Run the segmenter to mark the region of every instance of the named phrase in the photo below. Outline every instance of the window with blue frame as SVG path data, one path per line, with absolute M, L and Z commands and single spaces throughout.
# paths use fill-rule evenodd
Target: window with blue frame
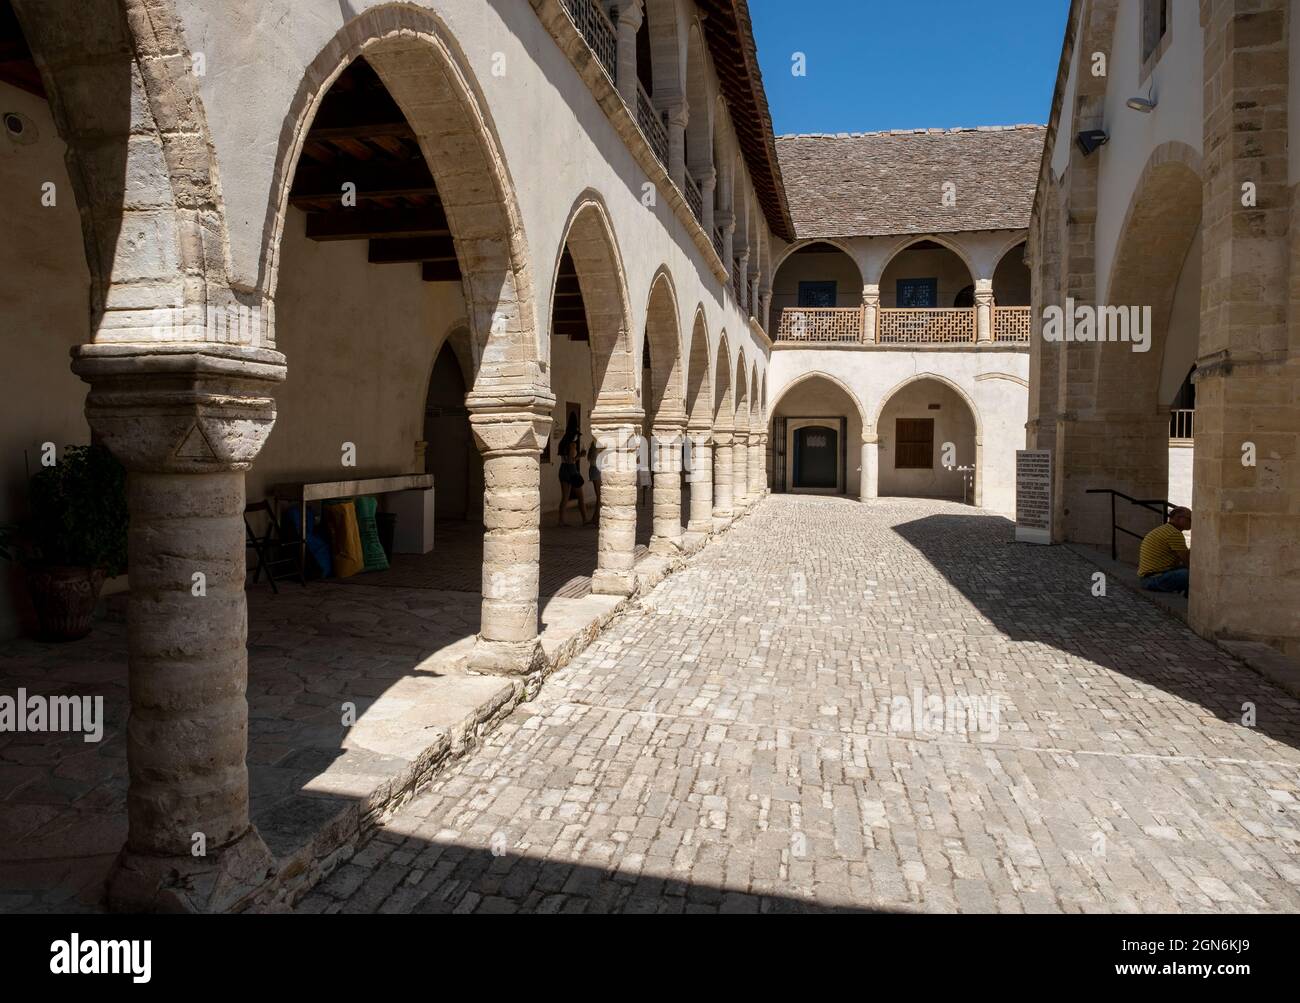
M 935 308 L 938 304 L 938 284 L 936 278 L 923 278 L 919 279 L 897 279 L 896 294 L 896 304 L 898 308 Z
M 837 304 L 837 283 L 833 281 L 800 281 L 798 287 L 798 306 L 804 308 L 834 308 Z

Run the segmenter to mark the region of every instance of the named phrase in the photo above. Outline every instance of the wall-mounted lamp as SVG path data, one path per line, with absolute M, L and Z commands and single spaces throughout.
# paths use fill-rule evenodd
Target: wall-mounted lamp
M 1104 130 L 1098 129 L 1080 131 L 1076 137 L 1076 143 L 1085 157 L 1089 156 L 1101 146 L 1108 142 L 1109 136 Z
M 1127 107 L 1133 110 L 1147 114 L 1151 113 L 1157 107 L 1157 103 L 1154 99 L 1139 97 L 1132 97 L 1126 101 Z

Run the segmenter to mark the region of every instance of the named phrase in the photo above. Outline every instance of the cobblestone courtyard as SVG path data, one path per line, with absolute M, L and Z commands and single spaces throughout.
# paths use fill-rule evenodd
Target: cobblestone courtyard
M 835 908 L 1034 912 L 1300 910 L 1300 704 L 1117 583 L 1102 597 L 1092 596 L 1094 568 L 1066 549 L 1014 545 L 1011 523 L 956 504 L 909 500 L 853 501 L 776 495 L 621 617 L 469 756 L 387 822 L 372 841 L 299 904 L 300 911 L 743 911 Z M 1243 704 L 1256 715 L 1253 726 L 1242 725 Z

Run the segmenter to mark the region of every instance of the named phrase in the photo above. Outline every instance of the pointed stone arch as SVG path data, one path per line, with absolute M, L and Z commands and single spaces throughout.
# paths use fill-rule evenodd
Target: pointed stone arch
M 77 5 L 76 16 L 89 30 L 70 31 L 66 7 L 32 0 L 14 0 L 14 10 L 39 71 L 58 133 L 67 145 L 67 168 L 80 216 L 90 283 L 90 340 L 100 344 L 218 341 L 208 327 L 209 307 L 256 306 L 259 320 L 265 317 L 260 298 L 244 290 L 231 290 L 227 275 L 225 214 L 209 130 L 183 34 L 171 0 L 87 0 Z M 270 342 L 263 321 L 222 341 L 259 347 Z
M 872 427 L 868 425 L 868 414 L 861 401 L 851 388 L 839 378 L 821 370 L 812 370 L 800 374 L 797 378 L 782 387 L 778 396 L 772 403 L 769 413 L 775 413 L 786 396 L 796 388 L 806 382 L 819 379 L 824 380 L 834 385 L 843 392 L 854 405 L 865 429 Z M 766 398 L 766 377 L 763 384 L 763 393 Z
M 946 236 L 931 234 L 915 234 L 902 237 L 893 242 L 881 257 L 878 269 L 869 278 L 869 284 L 880 285 L 891 263 L 902 253 L 917 244 L 927 241 L 935 243 L 950 251 L 960 259 L 967 270 L 972 284 L 975 282 L 979 273 L 967 249 L 958 241 Z
M 933 372 L 915 373 L 899 382 L 881 397 L 872 416 L 870 425 L 864 428 L 864 439 L 873 445 L 879 441 L 881 416 L 894 398 L 909 386 L 922 382 L 934 382 L 945 387 L 964 403 L 973 421 L 974 466 L 973 503 L 978 508 L 983 502 L 983 421 L 980 410 L 971 396 L 958 384 L 949 378 Z
M 725 330 L 720 335 L 714 363 L 713 415 L 715 428 L 729 430 L 734 427 L 734 417 L 735 409 L 730 351 L 727 334 Z
M 651 386 L 647 395 L 649 417 L 654 420 L 684 418 L 686 414 L 684 371 L 679 324 L 678 300 L 671 274 L 666 265 L 658 269 L 651 283 L 646 312 L 646 337 L 649 349 Z
M 307 134 L 322 100 L 333 83 L 355 59 L 365 56 L 415 132 L 421 152 L 438 188 L 460 268 L 473 349 L 474 377 L 472 394 L 490 398 L 528 396 L 543 384 L 539 366 L 542 357 L 529 252 L 514 188 L 485 99 L 462 48 L 436 13 L 410 5 L 384 4 L 349 21 L 310 63 L 286 115 L 280 137 L 281 150 L 264 227 L 259 285 L 271 299 L 278 283 L 280 248 L 291 187 Z
M 695 310 L 691 330 L 686 366 L 686 383 L 685 404 L 688 415 L 693 425 L 710 428 L 712 424 L 714 387 L 710 374 L 707 320 L 703 304 L 698 304 Z
M 590 188 L 576 199 L 563 230 L 554 273 L 558 275 L 558 262 L 566 249 L 572 258 L 582 292 L 591 346 L 592 377 L 597 408 L 624 408 L 640 414 L 638 394 L 638 365 L 633 353 L 630 306 L 628 299 L 625 269 L 608 211 L 601 196 Z

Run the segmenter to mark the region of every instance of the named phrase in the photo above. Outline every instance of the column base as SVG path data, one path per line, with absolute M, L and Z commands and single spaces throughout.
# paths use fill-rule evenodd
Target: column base
M 735 521 L 736 515 L 733 511 L 725 511 L 723 512 L 715 512 L 713 519 L 713 531 L 718 532 L 727 529 Z
M 631 596 L 636 590 L 636 579 L 634 571 L 612 571 L 599 569 L 593 574 L 591 590 L 593 594 L 620 596 Z
M 510 641 L 488 640 L 479 635 L 466 663 L 466 670 L 479 675 L 527 676 L 545 670 L 545 657 L 539 638 L 526 641 Z
M 652 554 L 663 556 L 677 556 L 681 554 L 683 548 L 682 537 L 669 537 L 653 536 L 648 546 L 648 550 Z
M 113 912 L 223 913 L 236 912 L 248 906 L 277 873 L 274 858 L 255 828 L 250 826 L 242 837 L 202 857 L 184 856 L 154 856 L 136 852 L 127 847 L 119 854 L 108 880 L 107 905 Z

